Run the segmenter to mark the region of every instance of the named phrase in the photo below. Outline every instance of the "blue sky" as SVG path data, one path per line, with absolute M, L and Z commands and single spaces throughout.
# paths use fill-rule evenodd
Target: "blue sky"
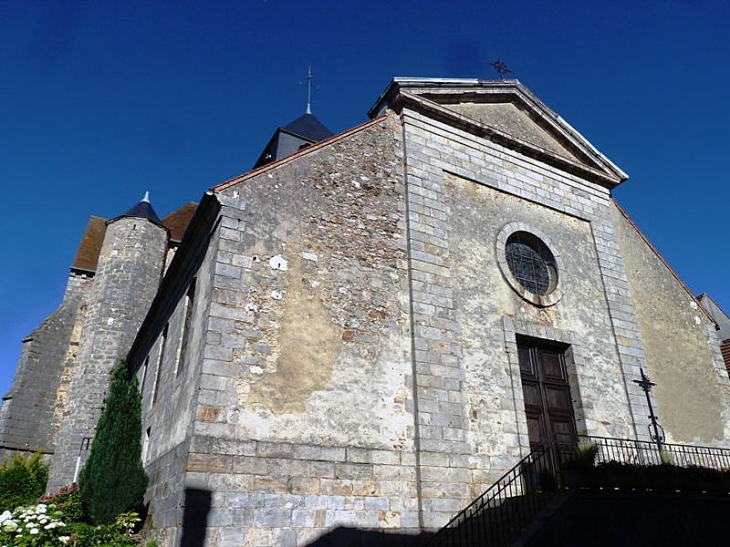
M 730 3 L 707 0 L 641 0 L 525 2 L 515 1 L 296 2 L 279 0 L 194 2 L 178 1 L 88 2 L 73 0 L 27 2 L 0 0 L 0 181 L 5 197 L 0 244 L 4 281 L 0 286 L 0 392 L 9 388 L 23 337 L 60 303 L 69 267 L 89 215 L 112 217 L 124 212 L 148 190 L 160 216 L 200 196 L 210 186 L 249 169 L 275 129 L 304 113 L 306 66 L 312 65 L 318 86 L 314 91 L 314 114 L 335 133 L 366 120 L 366 111 L 393 76 L 495 77 L 489 62 L 500 57 L 529 88 L 631 176 L 615 195 L 694 293 L 707 292 L 729 313 L 727 212 L 730 192 L 727 170 L 729 113 L 727 102 L 730 59 Z

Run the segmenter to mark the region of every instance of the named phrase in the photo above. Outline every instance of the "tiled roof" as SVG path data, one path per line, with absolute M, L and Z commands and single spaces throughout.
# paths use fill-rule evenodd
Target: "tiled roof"
M 184 235 L 187 228 L 197 208 L 198 204 L 193 202 L 190 202 L 169 214 L 162 219 L 162 224 L 169 230 L 171 239 L 176 241 L 180 241 Z
M 78 249 L 71 266 L 72 269 L 78 269 L 88 271 L 95 271 L 97 264 L 106 229 L 106 223 L 105 219 L 95 216 L 91 216 L 88 222 Z
M 97 265 L 106 230 L 106 220 L 100 217 L 92 216 L 88 222 L 76 254 L 72 263 L 71 269 L 95 272 Z M 190 202 L 169 214 L 159 223 L 169 230 L 170 238 L 175 241 L 181 240 L 197 208 L 197 203 Z M 130 210 L 125 216 L 138 216 Z

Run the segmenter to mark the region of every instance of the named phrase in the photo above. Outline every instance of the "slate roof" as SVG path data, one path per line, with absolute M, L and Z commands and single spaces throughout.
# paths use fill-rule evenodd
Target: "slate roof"
M 365 122 L 348 130 L 299 150 L 291 155 L 283 157 L 267 163 L 262 163 L 260 159 L 252 170 L 227 180 L 211 188 L 211 192 L 218 193 L 232 186 L 255 177 L 271 169 L 273 169 L 327 146 L 345 139 L 354 134 L 364 130 L 375 124 L 380 123 L 383 119 L 382 115 Z
M 158 225 L 162 226 L 162 223 L 151 204 L 147 199 L 143 199 L 123 214 L 109 221 L 110 222 L 123 218 L 141 218 L 146 219 Z
M 289 124 L 280 128 L 280 129 L 288 132 L 308 140 L 316 142 L 330 137 L 334 134 L 320 122 L 314 115 L 306 113 Z

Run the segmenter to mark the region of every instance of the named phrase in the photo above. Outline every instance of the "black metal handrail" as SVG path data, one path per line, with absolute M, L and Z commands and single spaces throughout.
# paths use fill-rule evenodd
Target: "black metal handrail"
M 576 439 L 579 446 L 596 446 L 595 464 L 614 462 L 643 466 L 667 464 L 683 467 L 699 466 L 723 471 L 730 470 L 730 448 L 674 444 L 652 441 L 647 441 L 583 435 L 569 439 L 556 437 L 539 446 L 498 479 L 495 483 L 437 532 L 425 545 L 429 547 L 470 547 L 476 545 L 502 546 L 510 543 L 529 525 L 537 513 L 552 500 L 557 490 L 563 488 L 563 464 L 579 455 L 580 449 L 576 451 Z
M 719 470 L 730 470 L 730 449 L 726 448 L 663 443 L 657 443 L 653 441 L 633 440 L 607 437 L 591 436 L 579 436 L 578 441 L 585 446 L 594 445 L 598 448 L 595 459 L 596 463 L 616 462 L 637 465 L 651 465 L 670 464 L 682 467 L 696 466 Z
M 539 446 L 508 471 L 488 489 L 435 534 L 425 545 L 432 547 L 446 546 L 451 547 L 482 545 L 498 546 L 507 544 L 529 525 L 533 518 L 553 497 L 556 491 L 562 486 L 560 472 L 561 467 L 559 441 L 555 438 Z

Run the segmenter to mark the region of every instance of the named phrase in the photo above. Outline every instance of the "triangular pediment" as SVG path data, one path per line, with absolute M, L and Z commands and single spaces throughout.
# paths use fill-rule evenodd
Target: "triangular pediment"
M 464 116 L 518 138 L 529 143 L 571 160 L 581 161 L 581 158 L 558 140 L 547 130 L 541 127 L 530 116 L 528 111 L 511 102 L 478 103 L 468 102 L 443 106 Z
M 396 78 L 381 96 L 370 112 L 371 117 L 387 107 L 398 109 L 405 105 L 442 122 L 450 124 L 561 168 L 612 188 L 627 178 L 626 174 L 604 156 L 579 133 L 516 80 L 499 80 Z

